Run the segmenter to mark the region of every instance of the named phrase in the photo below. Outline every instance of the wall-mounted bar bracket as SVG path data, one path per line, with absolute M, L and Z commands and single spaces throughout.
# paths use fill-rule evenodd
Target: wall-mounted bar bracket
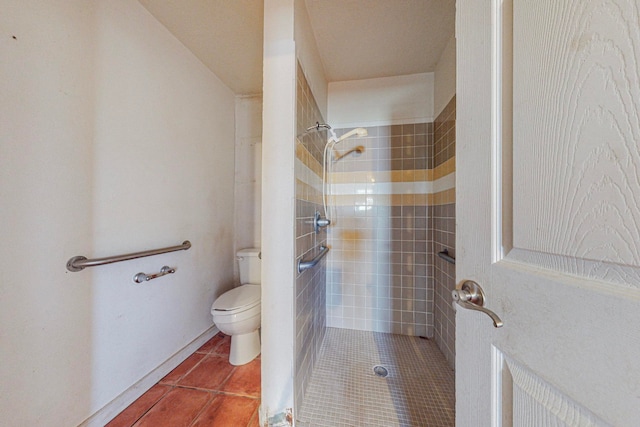
M 142 272 L 138 273 L 132 278 L 135 283 L 142 283 L 146 281 L 152 280 L 165 275 L 175 273 L 175 269 L 168 266 L 163 266 L 160 272 L 154 274 L 148 275 Z
M 450 255 L 448 251 L 448 249 L 444 249 L 444 250 L 437 253 L 438 257 L 439 257 L 448 262 L 452 264 L 455 264 L 456 262 L 455 258 Z

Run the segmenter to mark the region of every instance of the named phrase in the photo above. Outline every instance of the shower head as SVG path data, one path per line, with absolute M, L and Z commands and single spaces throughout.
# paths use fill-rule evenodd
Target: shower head
M 352 130 L 337 138 L 334 132 L 331 129 L 332 136 L 329 140 L 329 142 L 333 142 L 335 144 L 340 142 L 355 135 L 355 136 L 359 137 L 363 137 L 368 135 L 368 131 L 366 129 L 362 128 L 356 128 Z
M 338 143 L 352 136 L 363 137 L 368 135 L 366 128 L 355 128 L 338 138 L 333 129 L 328 129 L 328 131 L 331 135 L 324 147 L 323 154 L 323 162 L 322 167 L 323 171 L 322 180 L 322 185 L 323 205 L 325 217 L 329 219 L 328 204 L 328 200 L 327 199 L 329 191 L 328 184 L 328 177 L 331 172 L 332 164 L 347 155 L 351 153 L 361 154 L 364 150 L 364 146 L 358 146 L 348 151 L 341 155 L 335 151 L 334 147 Z

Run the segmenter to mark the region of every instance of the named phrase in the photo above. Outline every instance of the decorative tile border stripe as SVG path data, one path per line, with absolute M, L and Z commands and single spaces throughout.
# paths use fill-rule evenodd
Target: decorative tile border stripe
M 433 169 L 376 171 L 334 172 L 329 178 L 332 185 L 332 193 L 331 200 L 338 206 L 409 206 L 415 204 L 429 206 L 446 204 L 455 202 L 455 156 Z M 322 185 L 322 166 L 309 152 L 303 144 L 296 141 L 296 198 L 316 203 L 322 203 L 321 197 Z
M 331 202 L 338 206 L 408 206 L 413 204 L 431 206 L 451 203 L 455 203 L 455 173 L 451 173 L 443 177 L 432 181 L 382 182 L 370 182 L 346 184 L 332 184 Z M 316 203 L 321 203 L 322 185 L 321 179 L 301 162 L 296 162 L 296 198 Z
M 414 205 L 421 206 L 431 206 L 455 203 L 455 188 L 451 188 L 440 192 L 429 194 L 392 194 L 378 195 L 370 194 L 344 195 L 330 196 L 330 204 L 337 206 L 349 206 L 362 207 L 364 211 L 369 206 L 410 206 Z
M 347 172 L 335 172 L 331 174 L 331 181 L 336 184 L 343 183 L 371 182 L 372 178 L 376 182 L 402 182 L 433 181 L 437 180 L 454 172 L 456 168 L 454 156 L 433 169 L 392 170 L 388 171 L 369 171 Z M 313 172 L 317 177 L 322 177 L 322 165 L 310 153 L 302 143 L 296 140 L 296 156 L 299 161 Z
M 322 204 L 322 193 L 313 187 L 302 181 L 296 178 L 296 199 L 305 201 L 317 204 Z
M 298 161 L 299 161 L 308 168 L 315 174 L 319 177 L 323 176 L 322 175 L 322 167 L 321 163 L 316 160 L 307 149 L 301 142 L 297 140 L 296 143 L 296 157 Z
M 379 194 L 431 194 L 450 189 L 455 187 L 455 172 L 433 181 L 416 181 L 394 182 L 384 182 L 370 181 L 339 184 L 331 184 L 331 193 L 335 195 Z
M 433 180 L 436 180 L 444 176 L 454 173 L 456 169 L 455 156 L 454 156 L 449 159 L 433 169 Z
M 400 183 L 433 182 L 455 173 L 455 156 L 434 169 L 418 170 L 390 171 L 369 171 L 347 172 L 335 172 L 331 174 L 330 179 L 332 184 L 353 184 L 376 183 Z M 307 169 L 321 181 L 322 170 L 320 165 L 308 152 L 301 144 L 297 147 L 299 154 L 297 158 L 299 165 Z
M 406 182 L 429 181 L 434 181 L 455 172 L 455 157 L 453 157 L 434 169 L 388 170 L 390 171 L 367 171 L 345 172 L 335 172 L 331 174 L 331 179 L 334 184 L 349 183 L 378 182 Z

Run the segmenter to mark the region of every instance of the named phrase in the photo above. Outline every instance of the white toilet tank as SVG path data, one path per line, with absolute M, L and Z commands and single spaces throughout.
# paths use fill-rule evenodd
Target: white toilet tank
M 246 248 L 238 251 L 236 255 L 238 260 L 239 266 L 240 284 L 261 284 L 261 254 L 259 248 Z

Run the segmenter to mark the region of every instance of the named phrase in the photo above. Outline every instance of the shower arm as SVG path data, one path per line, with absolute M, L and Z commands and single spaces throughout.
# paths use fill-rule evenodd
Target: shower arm
M 362 146 L 358 146 L 351 149 L 341 154 L 332 146 L 333 159 L 333 162 L 336 162 L 340 160 L 350 154 L 355 152 L 359 155 L 360 154 L 364 151 L 364 147 Z

